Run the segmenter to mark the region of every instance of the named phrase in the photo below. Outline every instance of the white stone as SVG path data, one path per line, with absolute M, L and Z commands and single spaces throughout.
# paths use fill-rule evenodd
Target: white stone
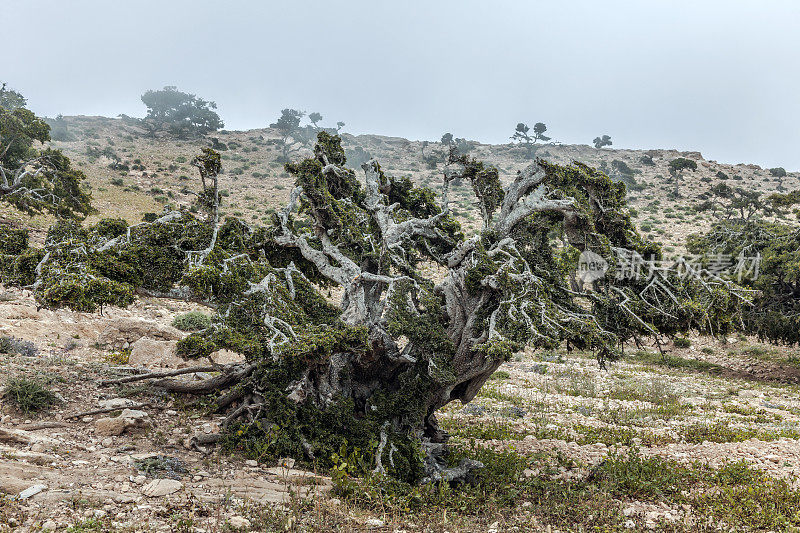
M 122 409 L 129 406 L 134 404 L 133 400 L 122 398 L 114 398 L 110 399 L 102 400 L 98 402 L 98 406 L 102 409 Z
M 42 484 L 38 484 L 30 487 L 20 492 L 18 496 L 19 500 L 24 500 L 29 498 L 47 489 L 47 486 Z
M 239 516 L 234 516 L 228 519 L 228 523 L 232 528 L 239 529 L 249 529 L 251 526 L 251 522 L 247 519 L 243 517 Z
M 122 418 L 131 420 L 136 421 L 144 420 L 149 416 L 147 412 L 141 410 L 125 409 L 121 412 L 120 417 Z
M 165 479 L 156 479 L 143 486 L 141 490 L 144 495 L 150 497 L 162 497 L 177 492 L 183 488 L 183 484 L 179 480 Z

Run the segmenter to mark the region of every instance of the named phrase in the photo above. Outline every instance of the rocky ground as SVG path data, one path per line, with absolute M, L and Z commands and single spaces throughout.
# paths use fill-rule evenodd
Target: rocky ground
M 220 418 L 208 415 L 188 398 L 162 395 L 136 384 L 104 386 L 101 382 L 147 369 L 173 369 L 189 365 L 174 355 L 174 342 L 186 334 L 171 326 L 174 316 L 203 307 L 173 300 L 140 298 L 130 309 L 106 309 L 103 315 L 39 309 L 28 292 L 7 288 L 0 298 L 0 335 L 31 342 L 36 351 L 0 355 L 6 378 L 26 377 L 45 384 L 59 399 L 53 407 L 38 414 L 22 414 L 7 396 L 2 400 L 0 431 L 0 530 L 140 531 L 313 530 L 448 530 L 446 513 L 444 521 L 345 503 L 330 494 L 331 478 L 294 468 L 293 461 L 267 465 L 228 453 L 191 446 L 191 436 L 218 431 Z M 741 461 L 797 489 L 800 472 L 800 437 L 799 352 L 762 345 L 744 337 L 721 339 L 695 338 L 687 348 L 668 347 L 666 357 L 649 350 L 632 351 L 625 360 L 603 369 L 587 353 L 525 352 L 503 366 L 469 406 L 449 405 L 441 412 L 442 425 L 452 433 L 455 448 L 477 445 L 534 458 L 524 475 L 581 483 L 607 458 L 634 451 L 644 457 L 658 456 L 683 464 L 720 468 Z M 663 528 L 665 524 L 681 525 L 692 516 L 691 506 L 633 498 L 617 499 L 630 528 Z M 518 530 L 525 521 L 547 525 L 523 506 L 510 515 L 499 511 L 494 522 L 484 516 L 450 524 L 451 531 Z M 230 362 L 237 354 L 221 353 L 212 357 L 219 362 Z
M 331 486 L 328 478 L 296 469 L 292 460 L 272 466 L 215 452 L 203 453 L 184 444 L 193 434 L 217 432 L 219 420 L 190 407 L 182 399 L 159 396 L 135 386 L 102 386 L 100 381 L 126 374 L 125 369 L 178 368 L 187 364 L 174 356 L 174 342 L 185 334 L 169 325 L 176 313 L 196 308 L 181 302 L 142 300 L 128 310 L 110 309 L 102 315 L 40 310 L 25 291 L 3 291 L 0 306 L 0 335 L 32 342 L 38 353 L 0 355 L 0 365 L 8 378 L 26 377 L 48 385 L 58 398 L 56 406 L 40 414 L 21 414 L 7 397 L 3 400 L 0 421 L 0 489 L 9 499 L 0 504 L 0 530 L 19 527 L 23 530 L 59 529 L 93 520 L 115 530 L 189 531 L 192 525 L 207 531 L 250 527 L 245 506 L 287 503 L 314 493 L 326 493 Z M 124 349 L 130 348 L 130 360 L 119 359 Z

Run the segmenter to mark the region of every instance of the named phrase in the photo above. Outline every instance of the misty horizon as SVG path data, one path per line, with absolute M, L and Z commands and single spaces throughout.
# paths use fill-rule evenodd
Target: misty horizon
M 702 152 L 706 159 L 800 170 L 799 102 L 792 89 L 798 80 L 796 55 L 800 39 L 793 27 L 800 18 L 800 6 L 786 0 L 761 3 L 708 1 L 698 6 L 687 2 L 647 5 L 631 2 L 573 2 L 565 6 L 501 1 L 491 7 L 477 2 L 412 3 L 404 7 L 356 1 L 335 7 L 321 2 L 230 4 L 222 11 L 209 2 L 137 2 L 120 6 L 84 1 L 62 4 L 46 0 L 5 6 L 9 20 L 37 20 L 37 28 L 47 32 L 47 38 L 26 40 L 26 53 L 4 58 L 0 80 L 27 96 L 29 108 L 42 115 L 145 116 L 146 109 L 139 96 L 147 90 L 172 85 L 216 103 L 227 130 L 263 129 L 276 120 L 284 107 L 321 112 L 325 127 L 343 120 L 345 133 L 389 135 L 417 140 L 438 140 L 444 132 L 484 143 L 508 143 L 517 123 L 545 122 L 552 140 L 568 144 L 589 144 L 596 135 L 611 135 L 614 149 L 672 149 Z M 21 40 L 30 27 L 21 23 L 7 29 L 13 43 Z

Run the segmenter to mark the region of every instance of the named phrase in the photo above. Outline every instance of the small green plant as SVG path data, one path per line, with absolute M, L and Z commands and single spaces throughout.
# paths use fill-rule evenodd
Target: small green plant
M 497 380 L 505 380 L 510 378 L 510 374 L 505 371 L 499 370 L 490 376 L 490 379 Z
M 111 364 L 124 365 L 128 363 L 130 357 L 131 351 L 132 350 L 128 349 L 117 351 L 105 354 L 103 358 L 105 362 Z
M 742 349 L 741 352 L 744 355 L 749 355 L 757 357 L 768 355 L 769 351 L 761 347 L 755 346 L 749 346 Z
M 676 462 L 661 458 L 657 456 L 644 458 L 635 447 L 626 455 L 610 455 L 595 468 L 592 474 L 595 479 L 610 493 L 621 497 L 645 500 L 658 500 L 666 496 L 674 496 L 678 494 L 688 486 L 697 483 L 701 480 L 697 472 Z
M 676 337 L 673 342 L 675 347 L 678 348 L 687 348 L 691 346 L 691 341 L 687 338 L 680 337 Z
M 211 318 L 207 315 L 198 311 L 192 311 L 175 317 L 172 323 L 172 326 L 182 331 L 198 331 L 206 329 L 211 326 Z
M 187 466 L 184 461 L 176 457 L 160 455 L 152 456 L 135 460 L 134 465 L 137 469 L 149 477 L 160 478 L 181 479 L 188 471 Z
M 5 397 L 24 413 L 36 412 L 48 408 L 57 402 L 57 397 L 39 381 L 23 377 L 17 378 L 9 378 L 6 383 Z

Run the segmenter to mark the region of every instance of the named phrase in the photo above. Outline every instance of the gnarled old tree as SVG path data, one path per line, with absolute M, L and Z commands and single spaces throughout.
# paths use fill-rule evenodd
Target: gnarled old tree
M 129 227 L 119 221 L 105 221 L 87 230 L 62 225 L 51 230 L 47 247 L 32 261 L 17 263 L 16 283 L 29 283 L 44 306 L 72 305 L 85 280 L 108 280 L 79 302 L 126 303 L 132 290 L 170 291 L 208 302 L 218 309 L 211 327 L 179 342 L 179 355 L 200 359 L 223 347 L 246 355 L 245 364 L 198 367 L 220 372 L 206 381 L 183 382 L 163 373 L 125 377 L 124 381 L 151 379 L 155 385 L 174 392 L 215 395 L 215 409 L 227 413 L 222 442 L 265 458 L 288 455 L 324 465 L 343 450 L 358 448 L 374 470 L 407 480 L 454 479 L 477 464 L 448 465 L 445 458 L 447 434 L 438 427 L 436 410 L 453 401 L 470 402 L 497 367 L 523 346 L 553 347 L 564 341 L 596 352 L 601 361 L 617 356 L 622 341 L 690 329 L 723 333 L 735 327 L 742 298 L 728 282 L 609 275 L 595 281 L 594 291 L 576 292 L 566 283 L 582 252 L 592 252 L 617 269 L 614 249 L 625 249 L 647 257 L 660 257 L 658 246 L 643 240 L 632 225 L 625 202 L 625 186 L 584 165 L 560 166 L 538 161 L 502 185 L 498 170 L 454 151 L 447 162 L 439 202 L 434 191 L 385 174 L 374 159 L 363 164 L 360 176 L 347 167 L 340 138 L 321 131 L 312 157 L 285 166 L 297 181 L 289 202 L 268 227 L 252 228 L 237 219 L 196 218 L 187 213 L 167 212 L 152 222 Z M 457 178 L 471 184 L 483 222 L 480 233 L 467 238 L 449 210 L 448 185 Z M 218 160 L 210 150 L 196 161 L 205 177 L 218 171 Z M 66 272 L 74 279 L 69 291 L 54 274 Z
M 82 188 L 85 175 L 71 166 L 70 160 L 59 151 L 37 146 L 50 140 L 50 128 L 46 121 L 25 108 L 26 100 L 21 94 L 5 88 L 5 83 L 0 90 L 0 204 L 5 203 L 30 214 L 48 212 L 62 216 L 82 218 L 91 213 L 90 194 Z

